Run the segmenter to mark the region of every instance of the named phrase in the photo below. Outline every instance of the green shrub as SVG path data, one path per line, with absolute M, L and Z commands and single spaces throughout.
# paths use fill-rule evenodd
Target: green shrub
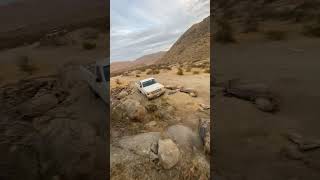
M 96 48 L 96 43 L 90 42 L 88 41 L 86 41 L 82 43 L 82 45 L 83 49 L 87 50 L 91 50 Z

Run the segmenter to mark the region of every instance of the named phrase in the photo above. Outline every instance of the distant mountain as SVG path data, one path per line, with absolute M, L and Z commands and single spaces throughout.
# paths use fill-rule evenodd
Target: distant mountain
M 139 67 L 153 64 L 161 58 L 163 57 L 163 55 L 167 52 L 163 51 L 161 51 L 159 52 L 146 55 L 145 55 L 133 61 L 128 61 L 112 62 L 111 65 L 111 73 L 115 73 L 124 71 Z
M 170 49 L 162 58 L 157 61 L 157 63 L 167 63 L 180 62 L 193 61 L 204 60 L 209 59 L 210 55 L 210 19 L 211 18 L 207 17 L 202 22 L 195 24 L 186 31 L 174 44 Z

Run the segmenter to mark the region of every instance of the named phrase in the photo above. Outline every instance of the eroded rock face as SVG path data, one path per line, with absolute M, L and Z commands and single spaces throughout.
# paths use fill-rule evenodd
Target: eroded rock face
M 166 139 L 162 140 L 160 139 L 158 143 L 158 154 L 161 165 L 166 169 L 170 169 L 171 168 L 177 164 L 180 158 L 180 152 L 176 144 L 170 139 Z
M 144 106 L 143 106 L 137 101 L 131 99 L 127 99 L 127 100 L 123 102 L 122 106 L 126 112 L 129 119 L 132 120 L 139 121 L 143 121 L 146 114 L 146 110 Z
M 205 153 L 210 154 L 210 119 L 206 119 L 200 118 L 199 123 L 199 135 L 203 143 L 204 147 Z

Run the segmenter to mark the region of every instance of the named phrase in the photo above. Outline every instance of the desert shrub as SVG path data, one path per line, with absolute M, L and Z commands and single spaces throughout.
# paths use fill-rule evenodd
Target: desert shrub
M 188 66 L 186 69 L 186 72 L 191 72 L 192 68 L 193 67 Z
M 26 73 L 29 75 L 35 74 L 33 73 L 39 69 L 33 64 L 31 59 L 27 56 L 21 56 L 20 58 L 19 56 L 17 63 L 18 69 L 22 72 Z
M 120 85 L 121 83 L 120 79 L 117 79 L 115 80 L 116 84 Z
M 140 77 L 140 75 L 138 74 L 136 74 L 136 77 Z
M 266 38 L 270 40 L 278 41 L 283 40 L 287 38 L 287 33 L 285 31 L 275 30 L 270 30 L 268 31 L 267 31 L 264 33 Z
M 178 75 L 184 75 L 182 68 L 178 68 L 177 76 Z
M 86 41 L 82 43 L 82 45 L 83 49 L 87 50 L 91 50 L 96 48 L 96 43 L 90 42 L 88 41 Z
M 226 43 L 230 43 L 235 42 L 233 29 L 229 22 L 228 23 L 227 19 L 218 19 L 216 23 L 216 28 L 217 26 L 216 32 L 214 34 L 214 38 L 217 42 Z
M 201 72 L 197 71 L 193 71 L 193 74 L 199 74 Z
M 157 69 L 152 69 L 148 70 L 146 74 L 148 75 L 153 74 L 158 74 L 161 72 Z
M 210 68 L 206 69 L 205 68 L 204 73 L 210 73 L 210 69 L 208 69 Z

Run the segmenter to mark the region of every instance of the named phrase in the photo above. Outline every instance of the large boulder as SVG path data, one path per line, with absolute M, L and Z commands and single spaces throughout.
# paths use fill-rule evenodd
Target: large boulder
M 143 121 L 146 114 L 146 110 L 144 106 L 141 105 L 138 101 L 130 99 L 128 99 L 122 103 L 123 107 L 123 108 L 126 112 L 127 115 L 130 120 L 141 121 Z
M 121 99 L 127 96 L 128 96 L 128 92 L 124 90 L 122 90 L 117 96 L 118 99 Z
M 200 149 L 202 146 L 201 140 L 198 135 L 194 132 L 188 127 L 181 125 L 173 125 L 168 128 L 167 131 L 168 136 L 172 139 L 184 150 L 188 151 L 192 151 L 194 147 Z
M 160 137 L 160 133 L 158 132 L 151 132 L 147 133 L 144 133 L 133 136 L 130 136 L 122 138 L 119 142 L 120 146 L 124 149 L 126 149 L 134 152 L 139 155 L 149 157 L 152 144 L 156 143 L 158 141 Z
M 166 139 L 162 140 L 160 139 L 158 143 L 158 154 L 161 165 L 166 169 L 170 169 L 171 168 L 177 164 L 180 158 L 180 152 L 176 144 L 170 139 Z
M 206 153 L 210 154 L 210 119 L 208 119 L 200 118 L 199 121 L 199 135 L 203 143 L 205 152 Z

